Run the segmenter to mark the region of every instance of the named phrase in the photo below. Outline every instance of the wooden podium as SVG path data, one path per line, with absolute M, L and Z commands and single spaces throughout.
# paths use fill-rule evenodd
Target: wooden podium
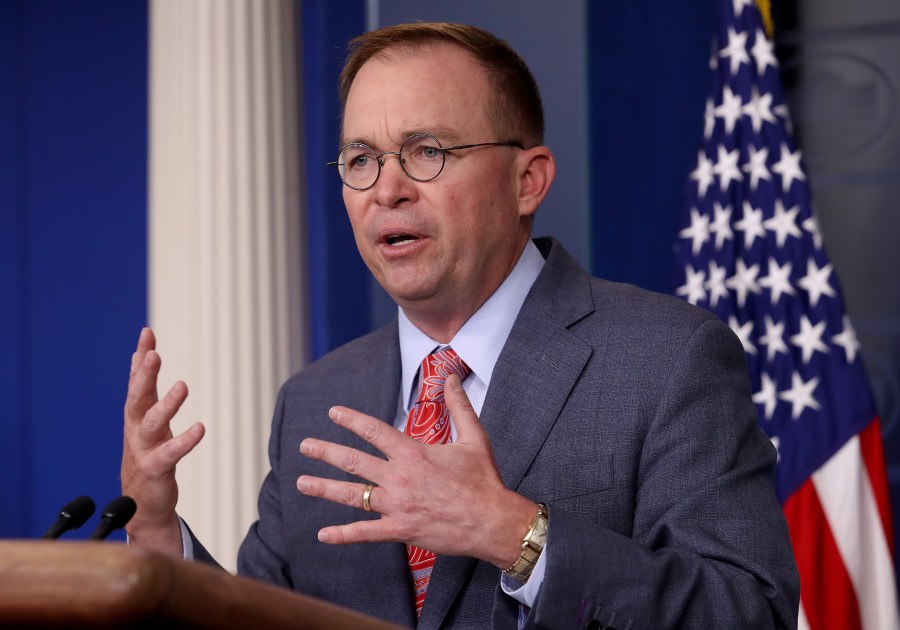
M 292 629 L 330 630 L 344 628 L 367 630 L 389 630 L 398 626 L 306 596 L 198 563 L 172 559 L 161 554 L 114 543 L 33 541 L 0 541 L 0 628 L 197 628 L 214 629 L 257 628 L 269 630 Z

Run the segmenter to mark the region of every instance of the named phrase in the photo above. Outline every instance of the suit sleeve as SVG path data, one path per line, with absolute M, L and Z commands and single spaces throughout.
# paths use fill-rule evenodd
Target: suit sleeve
M 716 320 L 707 320 L 694 330 L 664 384 L 635 466 L 637 478 L 632 536 L 615 533 L 585 516 L 550 507 L 547 569 L 526 628 L 612 628 L 624 630 L 680 628 L 796 628 L 799 597 L 799 585 L 785 522 L 774 492 L 775 449 L 756 423 L 756 411 L 751 399 L 743 349 L 729 329 Z

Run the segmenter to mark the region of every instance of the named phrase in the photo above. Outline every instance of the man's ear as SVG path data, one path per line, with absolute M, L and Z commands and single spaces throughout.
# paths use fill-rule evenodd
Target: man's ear
M 518 172 L 519 190 L 519 215 L 523 217 L 533 215 L 546 196 L 555 177 L 556 169 L 555 160 L 549 148 L 545 146 L 538 146 L 530 149 L 523 150 L 519 156 L 519 168 Z

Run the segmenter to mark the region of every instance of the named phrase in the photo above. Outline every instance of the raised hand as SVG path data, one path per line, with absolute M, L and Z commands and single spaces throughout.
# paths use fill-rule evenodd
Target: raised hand
M 490 562 L 505 570 L 518 556 L 522 540 L 537 509 L 537 504 L 504 487 L 490 442 L 456 375 L 452 375 L 446 380 L 445 399 L 457 430 L 457 442 L 444 445 L 425 445 L 407 436 L 380 420 L 345 407 L 333 407 L 329 413 L 331 419 L 373 445 L 386 456 L 386 460 L 341 445 L 310 438 L 300 444 L 300 453 L 367 480 L 376 486 L 369 495 L 369 507 L 381 514 L 381 518 L 322 528 L 319 533 L 320 542 L 336 544 L 382 541 L 401 541 L 441 554 L 471 556 Z M 363 509 L 363 497 L 367 484 L 341 481 L 303 475 L 297 479 L 297 487 L 304 494 Z
M 175 476 L 176 464 L 198 444 L 205 432 L 202 423 L 196 423 L 175 437 L 169 424 L 188 395 L 187 386 L 181 381 L 176 382 L 162 399 L 158 399 L 157 380 L 161 364 L 160 355 L 155 351 L 156 341 L 152 329 L 144 328 L 141 332 L 136 351 L 132 356 L 130 378 L 124 412 L 124 441 L 121 474 L 122 491 L 136 500 L 138 509 L 126 529 L 132 543 L 161 551 L 176 557 L 182 557 L 183 551 L 180 528 L 175 511 L 178 495 L 178 488 Z

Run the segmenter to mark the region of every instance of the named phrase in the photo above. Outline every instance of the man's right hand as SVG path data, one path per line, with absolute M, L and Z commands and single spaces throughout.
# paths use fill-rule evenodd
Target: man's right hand
M 181 530 L 175 511 L 178 497 L 178 488 L 175 476 L 176 464 L 199 443 L 205 432 L 204 426 L 198 422 L 179 435 L 174 436 L 169 424 L 188 395 L 187 386 L 181 381 L 176 382 L 161 400 L 157 393 L 157 380 L 161 364 L 160 355 L 155 351 L 156 341 L 151 328 L 144 328 L 141 332 L 136 352 L 132 356 L 130 378 L 124 412 L 124 443 L 121 470 L 122 492 L 137 501 L 137 512 L 126 528 L 131 543 L 163 552 L 176 557 L 183 557 Z

